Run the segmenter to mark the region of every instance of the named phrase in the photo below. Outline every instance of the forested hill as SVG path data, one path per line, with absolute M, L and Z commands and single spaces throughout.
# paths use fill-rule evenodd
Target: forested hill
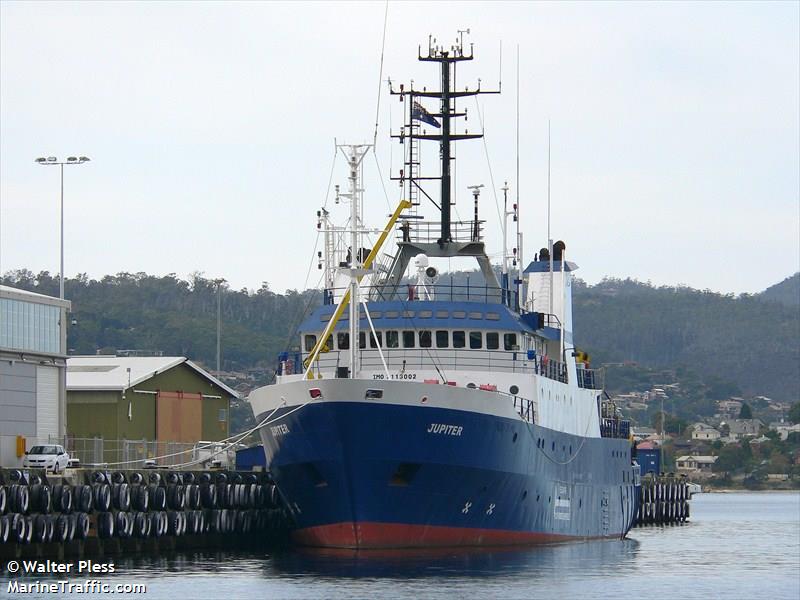
M 783 281 L 768 288 L 758 296 L 762 299 L 770 301 L 779 302 L 788 306 L 800 307 L 800 271 Z
M 595 363 L 632 361 L 644 366 L 660 368 L 687 367 L 701 376 L 734 383 L 746 394 L 762 394 L 778 400 L 795 401 L 800 395 L 800 347 L 800 310 L 770 297 L 725 295 L 687 288 L 657 287 L 630 280 L 606 280 L 592 287 L 576 280 L 574 295 L 576 344 L 592 353 Z M 67 343 L 71 353 L 86 354 L 126 349 L 163 351 L 166 355 L 182 355 L 212 366 L 215 360 L 217 298 L 215 283 L 196 274 L 188 282 L 171 275 L 160 277 L 123 273 L 93 281 L 84 276 L 66 280 L 66 297 L 74 303 Z M 224 370 L 273 367 L 278 352 L 294 342 L 293 331 L 304 315 L 321 297 L 314 291 L 273 293 L 266 283 L 258 290 L 222 290 L 222 339 Z M 2 284 L 58 296 L 58 279 L 45 272 L 14 271 L 4 275 Z

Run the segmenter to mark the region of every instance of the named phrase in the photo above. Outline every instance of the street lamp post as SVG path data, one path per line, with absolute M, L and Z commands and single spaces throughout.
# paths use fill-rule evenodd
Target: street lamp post
M 76 157 L 74 156 L 67 157 L 66 161 L 59 161 L 57 157 L 49 156 L 51 157 L 40 157 L 35 160 L 38 164 L 45 165 L 60 165 L 60 268 L 60 299 L 64 300 L 64 201 L 64 173 L 63 169 L 64 165 L 73 165 L 82 164 L 91 160 L 85 156 Z

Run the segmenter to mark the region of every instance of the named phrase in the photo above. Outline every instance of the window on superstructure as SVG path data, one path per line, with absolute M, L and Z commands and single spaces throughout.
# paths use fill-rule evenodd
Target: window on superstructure
M 480 312 L 469 312 L 469 317 L 470 319 L 479 320 L 483 318 L 483 314 Z
M 416 335 L 415 331 L 404 330 L 402 333 L 403 341 L 403 348 L 415 348 L 415 341 Z
M 516 333 L 504 333 L 504 349 L 508 351 L 519 350 L 517 335 Z
M 366 347 L 366 336 L 365 332 L 361 331 L 360 333 L 359 331 L 359 349 L 365 349 Z
M 431 318 L 433 314 L 434 313 L 430 310 L 420 310 L 418 313 L 418 317 L 421 318 Z
M 387 318 L 397 318 L 398 316 L 398 311 L 386 311 L 385 316 Z
M 390 330 L 385 332 L 386 340 L 386 348 L 399 348 L 399 335 L 398 331 Z
M 419 332 L 419 344 L 421 348 L 428 348 L 432 347 L 432 334 L 430 330 L 424 330 Z
M 437 310 L 435 314 L 436 318 L 448 318 L 449 314 L 449 312 L 445 310 Z
M 469 333 L 469 341 L 471 349 L 482 349 L 482 332 L 477 331 L 473 331 Z
M 383 314 L 382 311 L 372 311 L 371 310 L 370 315 L 373 320 L 382 318 Z
M 310 352 L 315 346 L 317 340 L 316 335 L 310 334 L 304 335 L 304 340 L 305 350 Z
M 465 343 L 466 337 L 464 331 L 453 331 L 452 338 L 453 348 L 465 348 Z
M 350 344 L 349 343 L 349 333 L 345 332 L 341 332 L 337 334 L 337 345 L 339 350 L 345 350 L 349 349 Z
M 331 333 L 326 339 L 321 350 L 325 352 L 326 351 L 334 350 L 333 349 L 333 338 Z
M 496 332 L 486 332 L 486 348 L 489 350 L 495 350 L 499 349 L 499 334 Z
M 436 330 L 436 348 L 449 348 L 449 330 Z
M 453 311 L 452 313 L 452 317 L 456 319 L 463 319 L 467 316 L 465 311 Z
M 376 332 L 370 332 L 370 348 L 378 348 L 382 346 L 382 332 L 378 331 Z

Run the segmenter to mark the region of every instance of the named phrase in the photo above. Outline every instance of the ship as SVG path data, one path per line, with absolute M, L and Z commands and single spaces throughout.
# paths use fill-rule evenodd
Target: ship
M 317 210 L 317 226 L 324 244 L 317 257 L 325 280 L 321 303 L 298 328 L 297 346 L 280 354 L 274 384 L 255 389 L 249 396 L 270 470 L 293 524 L 292 540 L 302 546 L 358 549 L 520 545 L 624 537 L 635 521 L 640 472 L 631 455 L 630 428 L 603 391 L 603 373 L 573 341 L 572 290 L 576 264 L 566 260 L 566 243 L 550 240 L 524 265 L 518 201 L 509 201 L 507 184 L 503 187 L 502 260 L 499 271 L 492 265 L 484 240 L 486 221 L 479 218 L 480 185 L 469 186 L 474 208 L 468 221 L 453 220 L 453 144 L 482 137 L 482 133 L 458 128 L 467 113 L 464 98 L 498 91 L 455 86 L 456 66 L 474 58 L 473 46 L 465 47 L 462 34 L 452 46 L 431 39 L 418 60 L 439 66 L 440 90 L 389 83 L 389 93 L 403 103 L 404 123 L 389 135 L 403 144 L 403 169 L 391 177 L 402 191 L 402 198 L 382 229 L 368 229 L 361 220 L 364 200 L 363 163 L 371 144 L 337 145 L 347 162 L 348 184 L 345 191 L 336 186 L 336 204 L 350 207 L 345 224 L 335 225 L 332 207 Z M 434 265 L 445 259 L 466 257 L 477 262 L 475 281 L 450 278 Z M 422 144 L 439 144 L 439 174 L 424 173 Z

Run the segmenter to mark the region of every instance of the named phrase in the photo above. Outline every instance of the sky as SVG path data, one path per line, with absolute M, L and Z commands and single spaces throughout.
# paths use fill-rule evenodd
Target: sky
M 568 258 L 581 266 L 577 275 L 592 284 L 606 277 L 630 277 L 660 285 L 683 285 L 725 293 L 757 293 L 800 269 L 800 2 L 605 3 L 447 2 L 282 3 L 278 2 L 4 2 L 0 3 L 0 273 L 22 268 L 59 272 L 59 172 L 33 162 L 38 156 L 89 156 L 92 162 L 65 168 L 65 270 L 68 277 L 85 272 L 91 279 L 121 272 L 225 277 L 233 289 L 257 289 L 266 281 L 274 292 L 316 286 L 316 211 L 327 202 L 335 218 L 345 218 L 347 207 L 334 206 L 328 180 L 346 187 L 345 162 L 334 159 L 334 142 L 372 143 L 380 94 L 376 149 L 365 160 L 365 218 L 378 228 L 400 199 L 400 189 L 387 177 L 401 168 L 402 146 L 387 136 L 402 120 L 402 104 L 388 95 L 386 80 L 438 88 L 436 67 L 416 61 L 430 34 L 449 45 L 463 29 L 476 58 L 458 69 L 458 85 L 496 90 L 502 80 L 502 93 L 463 101 L 470 118 L 457 127 L 486 132 L 485 140 L 457 143 L 454 187 L 457 217 L 469 219 L 473 208 L 468 185 L 484 184 L 480 205 L 491 257 L 502 254 L 496 197 L 507 180 L 512 198 L 519 196 L 524 261 L 547 242 L 548 122 L 550 126 L 551 235 L 566 242 Z M 424 170 L 438 175 L 436 146 L 423 155 Z M 520 120 L 515 119 L 517 84 L 520 101 Z M 431 205 L 421 213 L 436 221 Z

